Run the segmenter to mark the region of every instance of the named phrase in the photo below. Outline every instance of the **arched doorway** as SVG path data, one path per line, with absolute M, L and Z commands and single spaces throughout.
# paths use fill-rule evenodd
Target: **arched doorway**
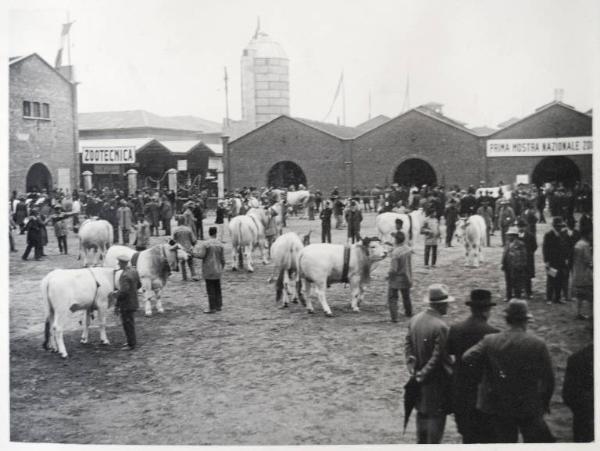
M 287 188 L 291 185 L 298 187 L 299 184 L 303 184 L 306 188 L 307 184 L 307 179 L 301 167 L 290 161 L 281 161 L 272 166 L 268 173 L 267 180 L 267 185 L 277 188 Z
M 581 181 L 581 176 L 579 168 L 577 166 L 570 158 L 562 156 L 551 156 L 543 159 L 536 165 L 531 178 L 532 183 L 538 186 L 548 182 L 562 182 L 565 187 L 573 187 L 577 181 Z
M 424 160 L 417 158 L 411 158 L 401 163 L 396 169 L 394 175 L 394 183 L 398 183 L 400 185 L 415 185 L 420 187 L 425 184 L 429 186 L 434 186 L 437 182 L 437 178 L 434 170 L 432 166 Z
M 45 188 L 49 193 L 52 188 L 52 177 L 50 172 L 44 164 L 40 163 L 36 163 L 30 167 L 26 177 L 26 191 L 29 192 L 37 191 L 40 192 Z

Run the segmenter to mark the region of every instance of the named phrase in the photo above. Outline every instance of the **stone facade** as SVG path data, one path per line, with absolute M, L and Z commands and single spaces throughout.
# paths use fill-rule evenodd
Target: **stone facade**
M 50 172 L 49 186 L 39 186 L 45 184 L 45 180 L 29 180 L 30 189 L 35 185 L 38 189 L 59 187 L 73 189 L 78 187 L 79 172 L 78 161 L 77 126 L 77 109 L 76 86 L 64 77 L 35 53 L 27 57 L 14 59 L 9 64 L 9 188 L 22 193 L 27 190 L 27 176 L 33 165 L 45 172 L 41 164 Z M 33 102 L 49 104 L 49 118 L 24 116 L 24 102 Z

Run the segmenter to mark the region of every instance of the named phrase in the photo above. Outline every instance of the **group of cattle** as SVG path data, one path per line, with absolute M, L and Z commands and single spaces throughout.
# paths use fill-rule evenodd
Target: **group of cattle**
M 85 313 L 81 343 L 87 343 L 89 325 L 92 313 L 96 310 L 100 324 L 100 337 L 103 344 L 109 344 L 105 329 L 107 314 L 112 305 L 112 293 L 118 286 L 120 272 L 117 268 L 117 256 L 127 254 L 135 264 L 142 286 L 145 314 L 151 316 L 153 300 L 159 313 L 163 312 L 161 293 L 171 271 L 178 271 L 180 262 L 192 257 L 174 241 L 161 243 L 139 253 L 128 247 L 112 244 L 113 230 L 107 220 L 89 219 L 82 224 L 79 232 L 80 252 L 84 254 L 84 269 L 57 269 L 49 273 L 41 282 L 42 297 L 47 308 L 44 348 L 59 352 L 64 359 L 68 356 L 63 339 L 64 324 L 71 313 L 82 309 Z M 404 232 L 412 245 L 420 231 L 424 216 L 420 210 L 408 214 L 389 212 L 378 215 L 375 221 L 379 237 L 363 238 L 361 242 L 351 245 L 323 243 L 309 244 L 309 235 L 302 239 L 294 232 L 280 234 L 269 250 L 273 265 L 273 274 L 269 281 L 276 280 L 276 298 L 284 308 L 288 306 L 290 298 L 301 301 L 309 313 L 315 313 L 310 297 L 315 294 L 327 316 L 333 316 L 326 298 L 326 288 L 333 283 L 349 283 L 351 291 L 350 306 L 357 313 L 371 274 L 378 262 L 385 258 L 391 247 L 393 234 L 396 230 L 396 219 L 402 219 Z M 258 247 L 263 263 L 267 265 L 265 229 L 270 219 L 271 209 L 263 208 L 257 200 L 245 214 L 234 216 L 229 223 L 232 248 L 232 270 L 241 269 L 244 265 L 248 271 L 253 272 L 252 252 Z M 478 266 L 485 239 L 485 220 L 476 214 L 467 219 L 461 219 L 457 225 L 457 237 L 464 240 L 468 264 Z M 272 208 L 282 208 L 281 202 L 276 202 Z M 239 260 L 241 254 L 245 263 Z

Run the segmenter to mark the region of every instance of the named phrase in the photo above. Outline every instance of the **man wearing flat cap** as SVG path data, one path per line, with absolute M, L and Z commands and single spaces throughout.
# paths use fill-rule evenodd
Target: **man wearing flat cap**
M 477 344 L 464 353 L 462 359 L 464 365 L 482 368 L 482 377 L 478 392 L 477 409 L 491 416 L 495 443 L 516 443 L 520 432 L 525 443 L 546 443 L 556 441 L 543 418 L 544 413 L 549 411 L 550 402 L 554 388 L 554 374 L 549 352 L 544 341 L 526 330 L 527 324 L 532 318 L 528 311 L 528 304 L 525 300 L 511 299 L 504 311 L 508 329 L 500 333 L 487 335 Z
M 447 287 L 442 284 L 431 284 L 424 301 L 428 304 L 428 308 L 413 317 L 409 323 L 405 344 L 405 353 L 407 366 L 410 373 L 419 385 L 419 391 L 415 407 L 417 411 L 417 443 L 439 444 L 443 436 L 447 414 L 450 412 L 451 362 L 446 350 L 446 345 L 449 329 L 448 325 L 443 321 L 442 316 L 446 314 L 449 303 L 454 301 L 453 297 L 449 296 Z
M 447 348 L 447 352 L 455 358 L 453 374 L 452 406 L 458 431 L 462 435 L 463 443 L 493 443 L 493 431 L 490 417 L 476 408 L 478 379 L 478 374 L 474 369 L 464 365 L 461 358 L 464 352 L 476 344 L 486 335 L 500 332 L 499 330 L 491 326 L 487 322 L 490 316 L 491 308 L 496 305 L 491 299 L 491 292 L 483 289 L 476 289 L 471 291 L 470 298 L 466 303 L 470 308 L 471 314 L 466 320 L 450 326 Z
M 128 264 L 130 259 L 127 254 L 122 254 L 117 257 L 119 267 L 122 271 L 119 281 L 119 288 L 115 294 L 116 300 L 115 311 L 120 313 L 125 334 L 127 339 L 127 343 L 123 345 L 122 349 L 129 350 L 133 350 L 136 345 L 134 314 L 139 307 L 137 292 L 141 285 L 137 271 Z

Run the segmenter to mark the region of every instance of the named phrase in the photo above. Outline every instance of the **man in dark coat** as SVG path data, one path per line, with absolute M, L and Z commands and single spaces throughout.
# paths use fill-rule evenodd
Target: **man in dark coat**
M 445 213 L 446 227 L 446 237 L 445 241 L 446 243 L 446 247 L 452 247 L 451 243 L 456 229 L 456 223 L 458 219 L 458 209 L 456 205 L 456 201 L 451 198 L 448 202 Z
M 451 361 L 446 351 L 446 345 L 449 328 L 441 317 L 446 314 L 449 302 L 453 302 L 454 298 L 448 295 L 447 286 L 440 284 L 433 284 L 429 286 L 425 301 L 429 304 L 429 308 L 412 317 L 409 323 L 405 344 L 405 351 L 406 361 L 409 373 L 414 376 L 419 386 L 419 391 L 415 407 L 417 411 L 417 439 L 418 443 L 436 444 L 441 442 L 445 427 L 446 417 L 450 410 Z
M 546 300 L 547 304 L 556 303 L 565 303 L 560 299 L 564 281 L 568 280 L 569 266 L 570 244 L 563 230 L 565 226 L 561 217 L 553 217 L 552 224 L 552 229 L 545 234 L 542 247 L 545 266 L 547 272 L 546 293 Z
M 517 238 L 523 242 L 527 251 L 527 273 L 525 277 L 525 294 L 528 300 L 530 299 L 532 294 L 532 279 L 535 278 L 535 252 L 538 247 L 536 237 L 529 230 L 529 225 L 526 220 L 522 218 L 517 221 L 518 233 Z
M 348 239 L 353 244 L 360 239 L 360 228 L 363 217 L 361 212 L 358 208 L 358 206 L 355 200 L 350 201 L 350 208 L 346 212 L 345 216 L 348 227 L 347 231 L 348 235 Z
M 505 317 L 509 328 L 503 332 L 487 335 L 477 344 L 465 352 L 462 357 L 464 365 L 484 368 L 478 393 L 477 408 L 491 416 L 494 430 L 494 441 L 498 443 L 516 443 L 520 432 L 525 443 L 546 443 L 556 441 L 543 418 L 544 413 L 549 411 L 549 406 L 554 388 L 554 374 L 548 349 L 544 341 L 527 331 L 527 323 L 532 317 L 528 311 L 527 301 L 512 298 L 505 311 Z
M 45 227 L 43 223 L 40 219 L 37 210 L 32 209 L 31 214 L 25 226 L 27 245 L 26 249 L 22 257 L 23 260 L 27 260 L 31 250 L 34 249 L 34 254 L 35 260 L 41 260 L 43 255 L 43 230 Z
M 173 215 L 173 210 L 172 203 L 168 199 L 166 195 L 163 195 L 160 206 L 160 219 L 162 223 L 162 226 L 165 232 L 165 236 L 171 235 L 171 222 Z
M 141 285 L 137 271 L 133 268 L 128 266 L 129 258 L 125 253 L 117 257 L 119 268 L 123 271 L 119 279 L 119 289 L 115 292 L 116 300 L 115 310 L 120 312 L 124 331 L 127 339 L 127 343 L 123 345 L 122 349 L 127 350 L 133 350 L 137 344 L 136 339 L 135 330 L 134 313 L 139 307 L 137 292 Z
M 470 307 L 471 315 L 465 320 L 450 327 L 447 345 L 447 354 L 455 356 L 453 376 L 452 404 L 457 428 L 463 439 L 463 443 L 494 443 L 494 437 L 491 419 L 489 415 L 476 408 L 478 382 L 480 375 L 473 368 L 465 366 L 461 358 L 466 351 L 476 344 L 486 335 L 499 332 L 499 330 L 486 323 L 490 316 L 491 308 L 497 304 L 491 302 L 491 292 L 483 289 L 476 289 L 471 292 L 470 299 L 466 304 Z
M 590 442 L 594 441 L 594 354 L 593 343 L 591 343 L 568 358 L 562 394 L 564 402 L 573 411 L 573 442 Z
M 156 199 L 152 198 L 145 204 L 144 211 L 145 209 L 145 216 L 149 223 L 150 230 L 151 236 L 159 236 L 160 207 Z
M 460 216 L 470 216 L 476 213 L 477 205 L 477 200 L 475 197 L 475 188 L 472 186 L 470 186 L 466 195 L 460 200 L 460 204 L 459 211 Z
M 194 203 L 193 209 L 192 211 L 196 221 L 196 228 L 197 238 L 200 240 L 204 240 L 203 225 L 204 213 L 201 201 L 197 200 Z

